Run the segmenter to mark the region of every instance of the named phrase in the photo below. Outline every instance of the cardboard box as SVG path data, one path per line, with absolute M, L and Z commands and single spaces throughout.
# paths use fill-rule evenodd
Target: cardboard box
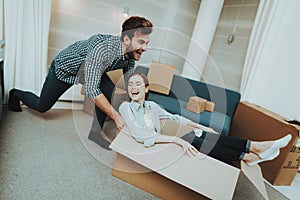
M 288 134 L 288 133 L 292 134 L 292 140 L 287 147 L 281 149 L 280 154 L 277 158 L 271 161 L 264 162 L 260 164 L 264 178 L 273 185 L 291 185 L 293 180 L 296 175 L 297 171 L 300 166 L 300 151 L 299 144 L 297 145 L 298 140 L 299 142 L 299 134 L 300 126 L 296 124 L 290 123 L 289 124 L 288 119 L 261 107 L 257 105 L 246 102 L 240 102 L 237 108 L 231 127 L 230 136 L 238 137 L 248 139 L 259 141 L 274 140 L 282 137 Z
M 120 88 L 115 88 L 115 89 L 114 93 L 112 97 L 111 104 L 115 109 L 118 109 L 119 105 L 124 101 L 126 101 L 128 100 L 128 96 L 126 91 Z M 95 108 L 95 104 L 92 99 L 90 99 L 85 96 L 84 99 L 83 110 L 84 112 L 93 116 L 93 113 Z
M 125 82 L 123 74 L 123 69 L 119 69 L 115 70 L 107 72 L 108 75 L 117 88 L 124 89 L 126 88 Z
M 118 109 L 119 106 L 123 101 L 128 100 L 128 96 L 126 91 L 125 88 L 125 83 L 122 69 L 120 69 L 116 70 L 107 72 L 108 75 L 112 81 L 115 85 L 115 90 L 112 97 L 111 104 L 114 108 Z M 84 100 L 83 111 L 93 116 L 94 108 L 95 110 L 95 105 L 93 101 L 85 96 Z M 81 94 L 84 95 L 85 95 L 84 85 L 81 89 Z
M 207 101 L 205 106 L 205 110 L 211 112 L 213 112 L 214 111 L 215 103 L 211 102 L 212 101 Z
M 122 89 L 118 87 L 116 87 L 111 100 L 111 104 L 117 111 L 120 105 L 123 101 L 128 101 L 129 99 L 128 95 L 125 89 Z
M 172 66 L 153 61 L 150 66 L 147 76 L 147 77 L 149 80 L 149 89 L 152 91 L 168 95 L 169 94 L 173 78 L 173 76 L 175 72 L 175 66 Z
M 135 141 L 128 133 L 128 129 L 123 129 L 113 141 L 110 146 L 117 153 L 112 174 L 117 177 L 157 196 L 163 199 L 181 200 L 186 199 L 232 199 L 238 181 L 241 176 L 246 177 L 244 183 L 248 185 L 244 188 L 255 189 L 263 198 L 268 199 L 268 197 L 259 166 L 257 165 L 250 167 L 241 161 L 241 169 L 235 167 L 224 163 L 205 155 L 201 158 L 193 157 L 189 157 L 183 154 L 182 148 L 175 144 L 157 144 L 147 149 L 141 144 Z M 188 131 L 190 128 L 180 127 L 184 125 L 173 126 L 175 122 L 165 121 L 165 126 L 163 126 L 164 133 L 170 134 L 183 135 L 182 131 Z
M 207 100 L 199 97 L 197 96 L 192 96 L 194 97 L 190 97 L 188 102 L 187 105 L 186 109 L 199 114 L 200 113 L 204 111 L 206 107 L 206 104 Z

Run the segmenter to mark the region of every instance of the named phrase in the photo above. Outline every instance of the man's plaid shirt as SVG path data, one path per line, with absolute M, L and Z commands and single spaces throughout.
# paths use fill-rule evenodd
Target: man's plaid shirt
M 80 76 L 79 78 L 78 72 L 81 64 L 84 64 L 84 86 L 86 94 L 89 98 L 93 98 L 97 96 L 101 93 L 100 87 L 101 77 L 103 73 L 117 69 L 123 69 L 126 81 L 128 77 L 133 71 L 134 67 L 134 59 L 126 60 L 124 55 L 123 46 L 120 36 L 116 36 L 100 34 L 97 34 L 90 37 L 89 39 L 76 42 L 60 52 L 54 59 L 53 61 L 55 68 L 55 73 L 58 79 L 64 82 L 72 84 L 78 84 Z

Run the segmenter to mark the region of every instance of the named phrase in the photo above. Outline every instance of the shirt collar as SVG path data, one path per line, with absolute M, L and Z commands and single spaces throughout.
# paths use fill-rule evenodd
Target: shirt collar
M 138 111 L 143 108 L 142 107 L 138 102 L 132 100 L 130 103 L 132 108 L 136 109 L 134 110 L 137 111 Z M 150 104 L 146 101 L 144 101 L 144 105 L 146 109 L 149 109 L 150 108 Z

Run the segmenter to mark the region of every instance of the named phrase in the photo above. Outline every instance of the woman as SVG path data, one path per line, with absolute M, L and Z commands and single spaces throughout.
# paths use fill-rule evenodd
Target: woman
M 152 101 L 147 101 L 149 86 L 149 82 L 146 76 L 140 73 L 133 73 L 128 80 L 128 93 L 131 101 L 122 103 L 119 108 L 119 111 L 123 119 L 131 134 L 138 142 L 142 142 L 147 148 L 157 143 L 174 143 L 182 146 L 185 153 L 189 156 L 196 156 L 199 152 L 204 153 L 219 160 L 226 161 L 244 160 L 249 165 L 253 165 L 265 161 L 272 160 L 278 156 L 281 148 L 285 147 L 291 139 L 291 134 L 274 141 L 270 141 L 258 142 L 226 136 L 220 135 L 212 129 L 193 122 L 190 120 L 178 115 L 174 115 L 169 113 Z M 189 133 L 182 138 L 160 134 L 160 118 L 167 118 L 180 123 L 188 125 L 194 128 L 193 132 Z M 189 144 L 188 140 L 189 140 L 193 143 Z

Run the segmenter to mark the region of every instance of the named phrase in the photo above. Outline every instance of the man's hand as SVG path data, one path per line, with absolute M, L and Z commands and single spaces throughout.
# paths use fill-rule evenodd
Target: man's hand
M 96 106 L 104 112 L 112 119 L 113 119 L 118 130 L 119 132 L 125 125 L 125 124 L 121 116 L 112 106 L 103 93 L 102 93 L 93 99 Z
M 193 146 L 188 142 L 184 140 L 183 140 L 180 138 L 176 138 L 175 140 L 175 144 L 176 143 L 182 146 L 183 150 L 186 155 L 190 157 L 195 156 L 197 156 L 199 153 L 199 151 Z

